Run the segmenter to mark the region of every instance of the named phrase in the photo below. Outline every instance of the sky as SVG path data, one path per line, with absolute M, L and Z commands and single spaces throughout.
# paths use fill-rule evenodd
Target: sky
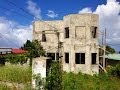
M 72 14 L 90 13 L 94 13 L 99 15 L 99 30 L 102 31 L 106 29 L 107 31 L 107 44 L 111 45 L 114 48 L 118 51 L 120 51 L 120 0 L 75 0 L 77 1 L 73 0 L 0 0 L 0 47 L 19 47 L 23 45 L 26 41 L 27 40 L 32 40 L 32 22 L 36 20 L 35 16 L 36 17 L 42 20 L 62 20 L 65 15 Z M 101 37 L 99 41 L 100 43 L 101 41 Z

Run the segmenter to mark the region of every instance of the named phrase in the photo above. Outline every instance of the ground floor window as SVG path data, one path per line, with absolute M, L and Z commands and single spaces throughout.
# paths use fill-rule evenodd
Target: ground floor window
M 65 63 L 69 63 L 69 53 L 65 53 Z
M 85 53 L 75 53 L 75 63 L 78 64 L 85 64 Z
M 56 56 L 55 53 L 47 53 L 47 57 L 52 60 L 56 60 L 54 59 L 59 60 L 59 53 L 56 53 Z
M 92 64 L 96 64 L 96 61 L 97 53 L 91 53 L 91 56 Z

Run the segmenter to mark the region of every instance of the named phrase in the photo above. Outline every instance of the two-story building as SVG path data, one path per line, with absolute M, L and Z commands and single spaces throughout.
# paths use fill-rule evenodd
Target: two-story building
M 36 39 L 41 42 L 42 45 L 48 54 L 48 56 L 52 56 L 52 59 L 56 60 L 58 55 L 58 51 L 59 51 L 59 57 L 61 57 L 63 71 L 69 72 L 73 72 L 77 73 L 80 72 L 89 74 L 98 73 L 99 73 L 99 68 L 98 63 L 99 65 L 98 52 L 99 48 L 98 39 L 98 19 L 99 19 L 98 15 L 94 14 L 71 14 L 64 17 L 63 20 L 47 21 L 35 21 L 33 24 L 33 39 Z M 61 42 L 62 46 L 58 48 L 58 42 Z M 59 32 L 59 37 L 57 33 L 57 32 Z

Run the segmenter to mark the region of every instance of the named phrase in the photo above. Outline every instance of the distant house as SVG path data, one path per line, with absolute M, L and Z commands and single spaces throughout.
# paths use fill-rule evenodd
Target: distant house
M 106 66 L 110 65 L 113 66 L 117 64 L 120 64 L 120 54 L 109 54 L 105 56 L 106 58 Z
M 27 51 L 20 49 L 12 49 L 12 53 L 15 54 L 23 54 L 27 52 Z
M 4 55 L 10 53 L 12 53 L 12 48 L 0 48 L 0 55 Z
M 21 49 L 15 48 L 11 49 L 13 48 L 0 48 L 0 55 L 13 54 L 23 54 L 27 52 L 27 51 Z

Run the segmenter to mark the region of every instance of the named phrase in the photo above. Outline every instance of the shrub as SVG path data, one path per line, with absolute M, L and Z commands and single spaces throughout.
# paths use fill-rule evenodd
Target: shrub
M 47 76 L 46 79 L 46 83 L 45 88 L 48 90 L 62 90 L 62 84 L 61 86 L 62 78 L 61 67 L 59 62 L 57 61 L 53 62 L 52 63 Z
M 111 67 L 108 71 L 108 74 L 116 77 L 120 78 L 120 64 L 116 65 L 115 67 Z

